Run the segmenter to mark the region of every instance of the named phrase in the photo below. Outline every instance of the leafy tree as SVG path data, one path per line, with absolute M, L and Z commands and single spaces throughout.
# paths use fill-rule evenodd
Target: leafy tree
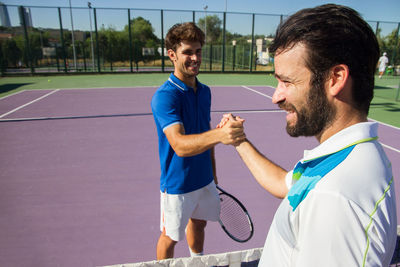
M 5 64 L 16 67 L 21 57 L 22 53 L 21 49 L 19 48 L 15 39 L 6 39 L 2 44 L 2 48 L 3 60 L 5 61 L 4 65 Z
M 223 36 L 222 35 L 222 22 L 220 18 L 216 15 L 209 15 L 204 18 L 200 18 L 197 23 L 198 27 L 202 29 L 202 31 L 206 33 L 206 43 L 208 44 L 210 43 L 215 44 L 220 43 L 221 45 Z
M 397 37 L 398 31 L 396 27 L 388 36 L 385 37 L 385 50 L 388 52 L 389 56 L 389 60 L 391 63 L 389 64 L 396 64 L 396 65 L 400 63 L 400 39 L 398 35 Z
M 382 29 L 378 28 L 376 36 L 377 36 L 378 42 L 380 49 L 381 53 L 386 52 L 388 53 L 388 57 L 389 59 L 390 65 L 396 65 L 400 64 L 400 36 L 397 36 L 398 32 L 397 28 L 392 31 L 389 35 L 382 37 L 381 35 Z
M 156 51 L 160 43 L 160 41 L 154 33 L 154 29 L 149 21 L 141 17 L 137 17 L 130 21 L 131 26 L 132 42 L 134 58 L 135 63 L 138 64 L 138 62 L 149 58 L 144 57 L 142 54 L 142 48 L 146 47 L 148 48 L 152 48 Z M 127 34 L 129 31 L 129 27 L 127 24 L 124 29 Z
M 7 63 L 4 57 L 3 50 L 4 49 L 0 49 L 0 70 L 1 74 L 5 73 L 7 67 Z M 3 44 L 4 43 L 0 41 L 0 48 L 2 48 Z

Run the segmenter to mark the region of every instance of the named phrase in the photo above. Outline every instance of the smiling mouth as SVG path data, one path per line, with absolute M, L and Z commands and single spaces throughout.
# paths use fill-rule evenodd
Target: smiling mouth
M 288 121 L 294 118 L 296 113 L 296 111 L 294 107 L 287 103 L 280 103 L 279 106 L 282 110 L 286 112 L 286 120 Z
M 200 65 L 197 63 L 192 63 L 188 64 L 188 67 L 196 68 Z

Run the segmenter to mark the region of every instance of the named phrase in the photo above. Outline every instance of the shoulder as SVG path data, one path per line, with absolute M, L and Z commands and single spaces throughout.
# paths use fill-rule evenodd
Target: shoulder
M 375 140 L 376 141 L 367 142 L 356 145 L 353 150 L 349 155 L 347 159 L 343 163 L 343 168 L 347 169 L 346 173 L 356 176 L 363 176 L 363 178 L 358 177 L 367 183 L 366 178 L 373 179 L 380 179 L 383 175 L 387 175 L 387 172 L 390 167 L 390 163 L 382 147 L 379 142 Z
M 201 84 L 202 87 L 205 91 L 210 92 L 211 92 L 211 91 L 210 87 L 204 84 Z
M 338 180 L 338 184 L 344 183 L 348 184 L 352 181 L 359 183 L 363 183 L 374 182 L 374 180 L 381 180 L 385 176 L 389 175 L 388 171 L 390 171 L 390 163 L 381 145 L 376 141 L 370 141 L 372 142 L 367 142 L 356 145 L 354 148 L 344 161 L 339 164 L 332 172 L 328 174 L 332 177 L 331 180 Z
M 347 198 L 357 203 L 364 203 L 377 198 L 381 197 L 384 191 L 391 183 L 392 176 L 391 164 L 378 141 L 375 141 L 358 144 L 347 157 L 346 159 L 324 177 L 316 187 L 317 190 L 333 192 L 339 192 Z
M 152 106 L 155 106 L 160 104 L 161 103 L 167 103 L 172 101 L 173 103 L 179 96 L 179 90 L 178 90 L 168 81 L 167 81 L 161 86 L 160 86 L 154 94 L 151 102 Z
M 210 87 L 203 83 L 201 83 L 197 78 L 196 83 L 197 81 L 197 87 L 200 88 L 205 91 L 209 91 L 209 92 L 211 91 Z

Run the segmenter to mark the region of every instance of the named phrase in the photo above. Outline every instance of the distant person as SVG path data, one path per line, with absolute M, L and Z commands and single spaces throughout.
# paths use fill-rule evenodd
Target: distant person
M 157 90 L 152 99 L 151 105 L 158 134 L 159 153 L 161 168 L 160 188 L 161 194 L 161 219 L 160 228 L 162 232 L 157 243 L 157 259 L 159 260 L 173 257 L 175 244 L 184 238 L 185 231 L 191 255 L 203 255 L 205 229 L 207 220 L 217 221 L 219 217 L 220 202 L 216 188 L 217 180 L 215 167 L 214 146 L 219 143 L 230 144 L 244 140 L 243 123 L 232 120 L 228 122 L 225 129 L 211 129 L 210 124 L 211 92 L 209 87 L 199 82 L 197 78 L 200 69 L 202 48 L 204 41 L 204 33 L 193 23 L 175 24 L 168 32 L 165 41 L 166 48 L 170 59 L 174 65 L 174 71 L 166 82 Z
M 273 195 L 283 199 L 275 215 L 265 243 L 259 266 L 294 266 L 299 267 L 322 266 L 389 266 L 395 248 L 397 235 L 396 200 L 391 164 L 377 138 L 378 123 L 366 120 L 373 94 L 375 69 L 379 56 L 379 48 L 377 40 L 369 25 L 352 8 L 329 4 L 299 11 L 290 17 L 279 26 L 270 49 L 275 55 L 275 74 L 278 84 L 271 100 L 286 112 L 287 132 L 291 137 L 314 136 L 320 143 L 315 149 L 304 151 L 304 157 L 289 172 L 274 163 L 262 154 L 247 140 L 235 146 L 237 151 L 258 182 Z M 225 115 L 221 122 L 236 120 L 241 121 L 239 117 Z
M 387 56 L 387 54 L 385 51 L 381 57 L 380 57 L 378 62 L 379 68 L 379 78 L 382 78 L 383 75 L 389 62 L 389 60 Z

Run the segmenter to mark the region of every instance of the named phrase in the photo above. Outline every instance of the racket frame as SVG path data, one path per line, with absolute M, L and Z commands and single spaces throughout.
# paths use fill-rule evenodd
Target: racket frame
M 250 240 L 254 233 L 254 226 L 251 218 L 247 210 L 243 204 L 234 196 L 231 194 L 227 192 L 217 185 L 216 184 L 216 188 L 220 191 L 219 194 L 219 195 L 224 194 L 231 198 L 241 207 L 245 214 L 247 218 L 248 224 L 249 222 L 250 231 L 250 235 L 245 239 L 239 239 L 232 235 L 226 228 L 222 222 L 221 219 L 217 219 L 225 233 L 231 238 L 236 241 L 242 243 L 246 242 L 249 240 Z

